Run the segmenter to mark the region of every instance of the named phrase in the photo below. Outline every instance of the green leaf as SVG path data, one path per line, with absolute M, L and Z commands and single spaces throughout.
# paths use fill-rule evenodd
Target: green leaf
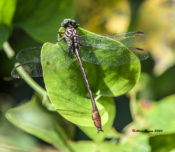
M 94 142 L 88 141 L 81 141 L 77 142 L 71 142 L 69 143 L 71 147 L 73 150 L 73 151 L 78 152 L 97 152 L 98 150 L 98 148 Z
M 0 34 L 1 32 L 0 39 L 0 49 L 1 49 L 3 44 L 8 38 L 10 32 L 8 27 L 6 25 L 0 24 Z
M 66 67 L 65 58 L 65 54 L 57 44 L 45 43 L 42 49 L 42 53 L 41 55 L 43 59 L 42 63 L 44 80 L 49 97 L 55 108 L 61 115 L 70 121 L 78 125 L 83 126 L 94 126 L 92 119 L 91 107 L 92 107 L 90 99 L 86 97 L 88 97 L 86 89 L 83 78 L 82 77 L 80 69 L 76 63 L 75 63 L 69 66 L 71 67 Z M 99 103 L 97 103 L 98 109 L 99 110 L 102 117 L 103 123 L 107 122 L 108 118 L 108 115 L 104 107 Z M 50 62 L 50 55 L 54 55 L 54 57 Z M 49 55 L 49 57 L 48 61 L 44 59 L 48 57 Z
M 150 144 L 152 148 L 152 151 L 157 152 L 162 152 L 169 151 L 175 149 L 175 143 L 174 145 L 175 138 L 175 134 L 169 134 L 165 135 L 161 135 L 150 137 Z
M 80 141 L 78 142 L 70 142 L 70 145 L 72 149 L 76 152 L 99 152 L 97 151 L 104 152 L 115 152 L 120 150 L 118 145 L 114 144 L 109 143 L 111 142 L 107 142 L 97 143 L 89 141 Z
M 33 151 L 34 147 L 38 146 L 39 144 L 37 139 L 32 136 L 28 134 L 17 128 L 8 122 L 4 115 L 5 112 L 13 105 L 14 101 L 9 95 L 0 93 L 0 98 L 0 151 L 3 152 L 10 152 L 29 151 Z
M 87 152 L 94 152 L 98 151 L 103 152 L 115 152 L 119 151 L 124 152 L 150 152 L 151 150 L 149 143 L 148 136 L 142 135 L 137 135 L 135 136 L 129 136 L 123 137 L 119 143 L 120 144 L 115 144 L 111 142 L 106 142 L 96 143 L 88 141 L 70 142 L 71 148 L 76 152 L 82 152 L 80 151 Z
M 175 95 L 172 95 L 165 98 L 164 98 L 158 102 L 140 101 L 139 104 L 139 108 L 138 106 L 140 117 L 141 115 L 141 120 L 145 120 L 144 121 L 140 121 L 140 118 L 137 122 L 137 126 L 139 126 L 139 129 L 144 128 L 150 129 L 153 130 L 153 135 L 161 134 L 165 134 L 175 132 L 175 121 L 174 123 L 175 112 L 174 107 L 175 109 Z M 161 132 L 157 132 L 154 130 L 162 130 Z
M 68 137 L 61 126 L 61 121 L 59 117 L 59 116 L 52 112 L 50 112 L 43 108 L 40 104 L 41 101 L 35 96 L 34 96 L 31 101 L 19 107 L 10 109 L 6 114 L 7 119 L 11 122 L 16 126 L 35 136 L 49 143 L 54 145 L 56 147 L 65 151 L 69 151 L 69 149 L 66 144 L 66 139 L 67 141 Z M 65 125 L 64 128 L 66 129 Z
M 174 80 L 175 70 L 175 66 L 173 66 L 169 68 L 169 69 L 159 76 L 155 76 L 153 77 L 145 73 L 142 73 L 138 84 L 137 87 L 137 88 L 139 91 L 137 94 L 137 96 L 139 99 L 144 98 L 151 100 L 155 100 L 158 99 L 158 100 L 165 97 L 170 95 L 174 93 L 175 91 L 174 83 L 172 83 Z
M 101 141 L 107 136 L 111 129 L 111 127 L 113 123 L 115 116 L 116 112 L 114 101 L 112 98 L 107 97 L 103 97 L 99 102 L 103 105 L 108 113 L 109 116 L 108 121 L 103 127 L 104 128 L 102 128 L 104 132 L 97 135 L 97 131 L 95 127 L 81 127 L 80 125 L 80 129 L 84 132 L 85 132 L 87 136 L 88 136 L 92 139 L 96 141 Z
M 153 81 L 154 88 L 157 99 L 159 99 L 165 97 L 174 93 L 175 91 L 174 83 L 172 83 L 174 80 L 175 70 L 175 66 L 173 66 L 170 68 L 161 75 L 157 77 L 154 78 Z
M 88 96 L 87 89 L 84 82 L 78 63 L 74 59 L 68 58 L 67 53 L 67 47 L 64 41 L 59 43 L 60 44 L 45 43 L 42 48 L 41 59 L 45 84 L 49 97 L 55 108 L 63 117 L 76 124 L 80 126 L 94 127 L 92 119 L 92 114 L 91 112 L 92 108 L 91 102 Z M 136 56 L 126 48 L 122 53 L 135 59 L 135 63 L 119 66 L 114 66 L 112 67 L 95 65 L 91 63 L 83 62 L 88 79 L 93 93 L 97 92 L 101 95 L 115 96 L 120 95 L 127 92 L 134 86 L 137 81 L 139 77 L 140 71 L 140 64 Z M 97 99 L 96 103 L 102 119 L 102 124 L 105 125 L 109 120 L 109 114 L 105 107 Z M 84 34 L 88 34 L 94 35 L 98 40 L 98 35 L 94 34 L 83 29 L 79 28 L 80 35 Z M 118 46 L 123 46 L 122 44 L 116 41 L 106 38 L 106 41 Z M 115 55 L 117 61 L 121 57 L 122 57 L 120 53 Z M 98 54 L 99 49 L 95 50 Z M 105 60 L 105 56 L 101 57 Z M 73 64 L 68 64 L 73 61 Z M 118 52 L 121 53 L 121 51 Z
M 145 73 L 142 73 L 140 77 L 139 81 L 137 85 L 138 86 L 134 88 L 138 90 L 139 91 L 134 91 L 139 93 L 137 93 L 137 98 L 140 99 L 147 99 L 151 100 L 155 99 L 155 88 L 153 87 L 153 83 L 154 81 L 151 77 L 151 76 Z
M 121 144 L 120 142 L 118 151 L 131 152 L 150 152 L 151 150 L 151 148 L 149 144 L 149 137 L 146 135 L 140 134 L 136 134 L 138 135 L 129 135 L 122 138 L 124 139 L 121 139 Z
M 0 23 L 2 23 L 8 26 L 12 25 L 11 24 L 11 22 L 13 18 L 14 13 L 16 8 L 16 4 L 17 0 L 1 0 L 0 3 Z
M 74 8 L 73 1 L 71 0 L 51 0 L 53 1 L 47 0 L 29 0 L 25 1 L 21 0 L 18 0 L 17 10 L 15 15 L 14 24 L 19 27 L 26 31 L 26 32 L 36 40 L 40 42 L 51 41 L 56 41 L 56 35 L 58 28 L 58 27 L 64 18 L 70 18 L 74 17 Z
M 0 134 L 0 151 L 3 152 L 11 152 L 28 151 L 33 151 L 34 147 L 39 146 L 38 141 L 33 137 L 26 133 L 25 133 L 17 128 L 8 123 L 6 119 L 5 121 L 1 121 Z

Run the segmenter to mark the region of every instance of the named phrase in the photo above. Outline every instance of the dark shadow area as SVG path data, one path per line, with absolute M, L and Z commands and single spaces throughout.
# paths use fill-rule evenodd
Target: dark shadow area
M 129 99 L 125 96 L 123 96 L 125 95 L 114 98 L 116 106 L 116 116 L 114 121 L 114 125 L 115 129 L 119 132 L 122 132 L 122 130 L 125 126 L 131 122 L 132 122 L 132 119 L 130 111 L 129 103 Z

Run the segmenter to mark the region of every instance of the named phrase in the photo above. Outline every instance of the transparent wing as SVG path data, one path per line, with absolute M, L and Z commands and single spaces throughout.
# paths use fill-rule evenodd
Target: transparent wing
M 147 35 L 143 32 L 139 31 L 135 31 L 133 32 L 129 32 L 114 34 L 102 34 L 102 36 L 105 36 L 116 40 L 119 41 L 125 45 L 125 46 L 130 47 L 134 45 L 137 45 L 146 41 L 147 37 Z
M 18 68 L 23 67 L 24 70 L 32 77 L 42 77 L 42 73 L 41 58 L 40 59 L 41 53 L 41 48 L 43 47 L 31 47 L 33 48 L 29 48 L 21 50 L 16 56 L 16 61 L 21 64 L 13 68 L 11 72 L 11 76 L 15 78 L 21 78 L 21 76 L 18 72 Z M 68 56 L 67 52 L 67 48 L 65 46 L 61 45 L 59 45 L 59 47 L 58 51 L 60 51 L 60 53 L 59 54 L 55 54 L 51 53 L 48 55 L 43 57 L 42 62 L 48 65 L 54 60 L 58 60 L 59 62 L 59 55 L 65 54 L 64 55 L 65 57 L 66 58 L 61 60 L 62 65 L 60 69 L 60 70 L 67 67 L 73 62 L 72 58 Z
M 22 77 L 18 72 L 19 68 L 23 68 L 25 71 L 26 72 L 32 77 L 42 77 L 42 68 L 40 63 L 27 63 L 25 64 L 20 64 L 12 69 L 11 74 L 12 77 L 17 78 L 22 78 Z
M 145 33 L 143 32 L 135 31 L 137 32 L 130 32 L 115 34 L 105 34 L 95 35 L 97 36 L 93 35 L 84 35 L 80 36 L 80 41 L 81 45 L 86 46 L 92 46 L 98 48 L 110 49 L 114 48 L 115 50 L 116 46 L 115 47 L 110 44 L 106 44 L 105 41 L 106 37 L 116 40 L 120 42 L 126 46 L 129 47 L 134 47 L 139 45 L 137 44 L 144 43 L 142 42 L 146 41 L 147 37 Z M 103 43 L 103 45 L 98 44 L 100 43 Z M 97 39 L 98 37 L 98 41 Z
M 80 52 L 81 59 L 86 62 L 94 63 L 95 64 L 99 65 L 114 66 L 133 63 L 140 61 L 145 60 L 149 57 L 148 53 L 143 50 L 144 49 L 136 48 L 130 48 L 130 49 L 129 49 L 125 47 L 121 47 L 114 50 L 108 50 L 108 51 L 104 49 L 99 49 L 91 47 L 81 47 Z M 131 50 L 132 49 L 132 53 Z
M 16 61 L 20 62 L 21 64 L 30 63 L 39 63 L 40 61 L 41 47 L 30 47 L 32 48 L 27 48 L 22 50 L 19 52 L 18 53 L 16 56 Z
M 133 33 L 125 33 L 125 35 L 128 34 L 128 36 L 124 36 L 124 33 L 119 36 L 118 36 L 115 34 L 110 35 L 110 38 L 104 36 L 94 35 L 86 35 L 80 36 L 80 42 L 81 46 L 80 53 L 82 60 L 88 62 L 100 65 L 116 66 L 117 65 L 127 64 L 135 62 L 138 62 L 138 59 L 140 59 L 140 61 L 147 59 L 149 57 L 148 52 L 144 51 L 145 50 L 137 47 L 135 47 L 134 42 L 136 42 L 136 37 L 138 37 L 137 34 L 139 35 L 143 33 L 139 32 L 135 33 L 131 32 Z M 117 46 L 116 42 L 111 39 L 111 37 L 117 38 L 121 40 L 125 40 L 125 41 L 127 45 L 123 44 L 125 43 L 119 43 Z M 137 57 L 137 58 L 133 55 L 135 54 Z M 129 52 L 132 51 L 133 53 Z
M 27 48 L 20 51 L 16 56 L 16 61 L 22 63 L 20 64 L 33 63 L 40 63 L 41 61 L 41 51 L 42 47 L 30 47 L 32 48 Z M 51 53 L 52 54 L 47 55 L 49 56 L 44 57 L 43 61 L 44 60 L 48 60 L 56 58 L 56 55 Z M 65 51 L 65 48 L 62 47 L 62 49 L 61 47 L 62 51 Z

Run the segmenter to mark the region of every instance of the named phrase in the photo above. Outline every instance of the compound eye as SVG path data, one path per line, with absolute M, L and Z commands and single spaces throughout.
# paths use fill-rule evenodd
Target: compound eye
M 71 19 L 72 24 L 73 23 L 75 23 L 77 22 L 73 19 Z
M 71 19 L 71 24 L 72 26 L 76 26 L 76 21 L 73 19 Z
M 68 20 L 66 18 L 64 21 L 64 24 L 67 24 L 68 22 Z
M 62 23 L 61 24 L 62 27 L 66 26 L 67 22 L 68 24 L 68 19 L 64 19 Z
M 72 21 L 71 25 L 74 26 L 77 24 L 73 22 Z

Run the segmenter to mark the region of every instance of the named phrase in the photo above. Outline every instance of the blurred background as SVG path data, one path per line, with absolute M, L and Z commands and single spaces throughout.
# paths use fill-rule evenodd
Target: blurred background
M 28 0 L 24 2 L 23 0 L 0 0 L 0 151 L 4 152 L 19 151 L 52 151 L 75 151 L 104 151 L 108 152 L 120 150 L 121 151 L 140 151 L 145 152 L 154 151 L 171 152 L 175 151 L 175 123 L 174 119 L 175 113 L 175 24 L 175 0 L 106 0 L 55 0 L 51 1 L 47 0 Z M 11 71 L 14 66 L 15 60 L 15 56 L 21 49 L 36 46 L 40 46 L 45 42 L 55 42 L 57 39 L 57 31 L 63 18 L 73 18 L 84 28 L 95 33 L 118 33 L 132 31 L 142 31 L 146 34 L 147 40 L 141 45 L 145 50 L 149 52 L 149 58 L 141 63 L 142 67 L 140 79 L 137 85 L 126 95 L 115 97 L 116 112 L 113 127 L 114 131 L 109 132 L 108 136 L 104 137 L 102 142 L 97 142 L 87 135 L 77 127 L 64 121 L 64 124 L 68 124 L 68 131 L 73 144 L 69 144 L 68 148 L 56 146 L 51 140 L 39 135 L 32 134 L 29 130 L 25 129 L 21 130 L 11 124 L 5 117 L 6 111 L 11 108 L 22 105 L 32 98 L 34 92 L 29 85 L 20 79 L 15 79 L 11 77 Z M 134 126 L 140 129 L 163 130 L 157 133 L 152 134 L 144 133 L 138 133 L 131 135 L 130 129 Z M 44 86 L 42 78 L 35 78 L 35 81 L 42 86 Z M 3 47 L 8 47 L 9 44 L 14 51 L 7 53 Z M 133 104 L 131 103 L 134 97 L 138 101 Z M 79 140 L 79 144 L 75 143 Z

